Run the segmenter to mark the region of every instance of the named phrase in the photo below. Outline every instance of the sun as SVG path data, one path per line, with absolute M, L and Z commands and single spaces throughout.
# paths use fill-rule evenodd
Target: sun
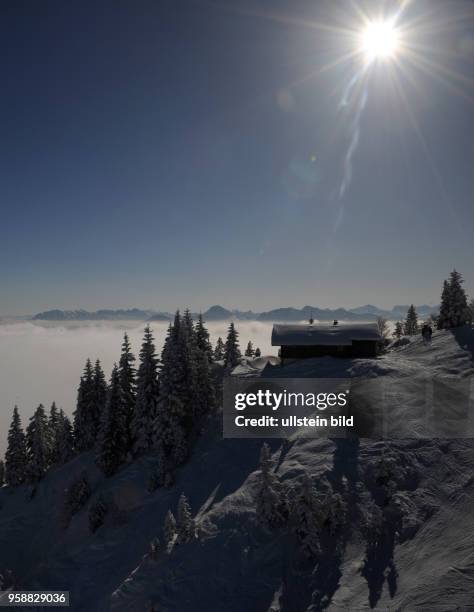
M 369 22 L 362 34 L 361 47 L 368 61 L 381 60 L 393 58 L 396 54 L 399 48 L 399 34 L 392 21 L 379 21 L 377 22 Z

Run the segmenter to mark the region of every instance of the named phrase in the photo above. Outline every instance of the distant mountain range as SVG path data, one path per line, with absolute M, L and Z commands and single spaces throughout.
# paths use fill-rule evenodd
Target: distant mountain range
M 279 308 L 259 313 L 255 313 L 251 311 L 229 310 L 217 304 L 202 313 L 205 321 L 221 321 L 233 319 L 242 320 L 269 321 L 295 321 L 307 320 L 311 317 L 317 321 L 347 320 L 352 321 L 363 321 L 372 320 L 379 316 L 392 320 L 398 320 L 404 318 L 408 309 L 408 305 L 396 305 L 390 310 L 382 309 L 370 304 L 350 309 L 341 308 L 331 309 L 324 309 L 307 305 L 300 309 L 292 307 Z M 32 320 L 60 321 L 112 321 L 125 320 L 148 321 L 172 321 L 173 315 L 166 312 L 158 312 L 133 308 L 124 310 L 104 309 L 92 312 L 84 310 L 50 310 L 33 315 Z M 438 312 L 439 307 L 424 304 L 416 307 L 419 316 L 423 318 Z

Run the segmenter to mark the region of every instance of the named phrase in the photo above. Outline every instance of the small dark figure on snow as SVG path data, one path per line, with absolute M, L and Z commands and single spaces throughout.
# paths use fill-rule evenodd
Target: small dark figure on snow
M 431 343 L 432 334 L 432 330 L 431 326 L 427 323 L 424 323 L 422 327 L 421 333 L 425 343 L 427 344 Z

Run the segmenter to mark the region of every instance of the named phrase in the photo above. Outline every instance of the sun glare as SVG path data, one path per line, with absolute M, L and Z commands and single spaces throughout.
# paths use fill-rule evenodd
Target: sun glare
M 372 22 L 368 24 L 365 30 L 362 34 L 362 50 L 369 61 L 380 59 L 389 59 L 395 55 L 399 46 L 399 39 L 397 30 L 390 21 L 383 21 L 379 22 Z

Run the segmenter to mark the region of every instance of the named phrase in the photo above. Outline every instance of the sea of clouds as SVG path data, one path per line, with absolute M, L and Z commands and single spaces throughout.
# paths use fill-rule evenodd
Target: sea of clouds
M 100 359 L 108 377 L 113 365 L 119 358 L 124 330 L 128 332 L 136 357 L 138 354 L 145 324 L 133 322 L 101 322 L 56 324 L 52 323 L 23 321 L 0 324 L 0 427 L 0 458 L 4 454 L 8 430 L 14 405 L 18 405 L 24 427 L 35 409 L 42 402 L 48 409 L 53 400 L 70 416 L 74 410 L 79 379 L 87 358 Z M 262 354 L 276 355 L 277 349 L 270 346 L 272 323 L 238 321 L 236 325 L 242 351 L 250 340 L 261 349 Z M 160 353 L 168 326 L 168 322 L 154 322 L 152 326 L 158 353 Z M 208 325 L 213 345 L 220 335 L 225 341 L 228 322 L 215 322 Z

